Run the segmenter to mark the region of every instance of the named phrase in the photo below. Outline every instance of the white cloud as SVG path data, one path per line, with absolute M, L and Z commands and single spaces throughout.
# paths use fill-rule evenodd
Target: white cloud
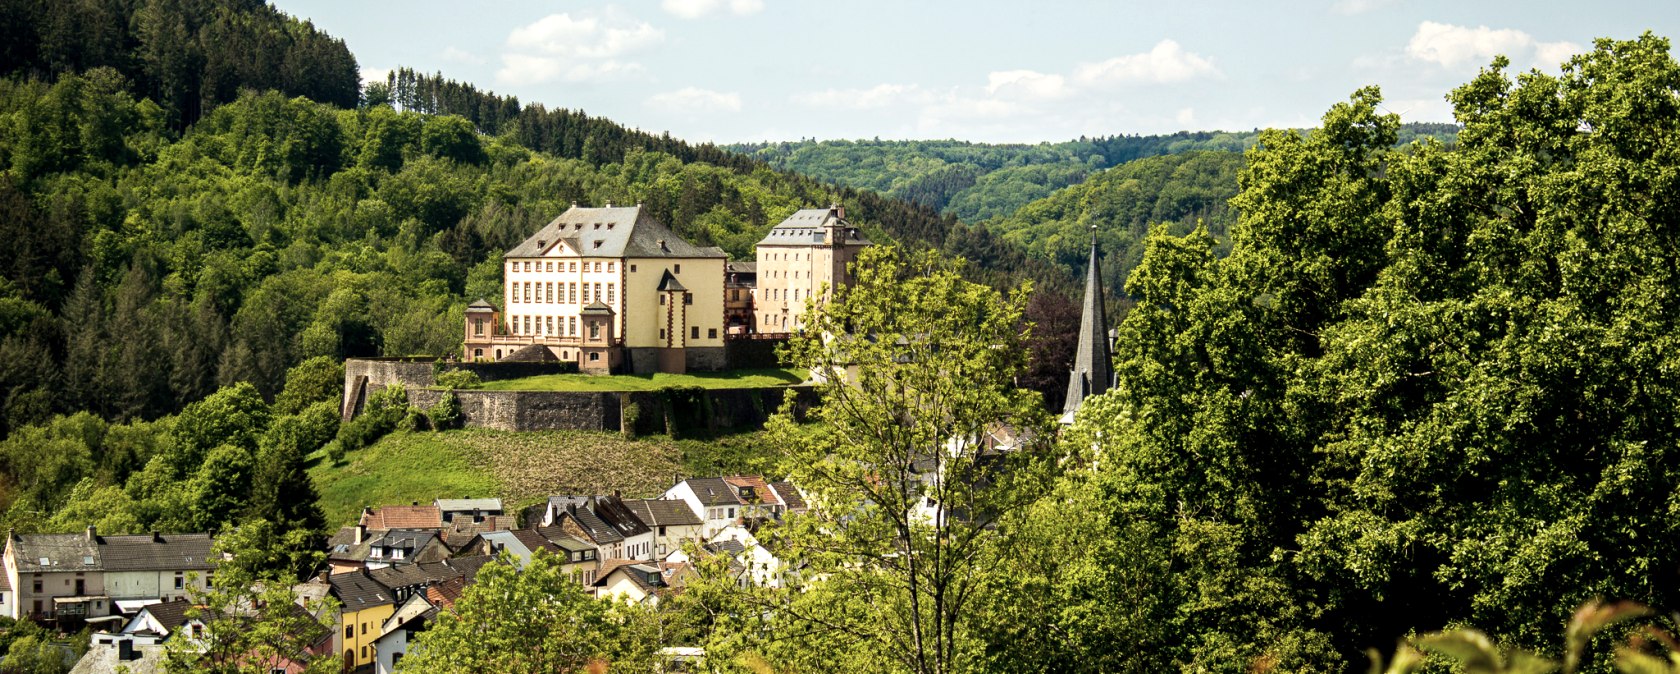
M 1540 42 L 1525 32 L 1513 29 L 1493 29 L 1486 26 L 1470 27 L 1423 21 L 1405 47 L 1405 53 L 1410 58 L 1447 67 L 1455 67 L 1467 64 L 1485 65 L 1496 55 L 1508 55 L 1516 65 L 1526 63 L 1539 67 L 1555 67 L 1570 55 L 1581 51 L 1581 46 L 1567 42 Z
M 360 71 L 361 80 L 364 85 L 370 83 L 377 82 L 382 83 L 387 82 L 391 69 L 362 68 Z
M 1178 111 L 1175 117 L 1175 121 L 1186 129 L 1193 129 L 1195 122 L 1195 112 L 1193 108 L 1186 107 Z
M 1164 39 L 1147 52 L 1116 57 L 1097 63 L 1080 64 L 1075 70 L 1075 80 L 1087 84 L 1175 83 L 1206 76 L 1216 77 L 1221 74 L 1209 58 L 1184 50 L 1175 40 Z
M 639 63 L 621 58 L 663 42 L 664 32 L 648 23 L 640 21 L 609 8 L 601 13 L 553 14 L 511 31 L 506 41 L 507 50 L 501 56 L 502 66 L 496 78 L 505 84 L 526 84 L 561 79 L 573 81 L 614 78 L 644 72 Z
M 754 14 L 763 10 L 764 6 L 763 0 L 663 0 L 661 7 L 667 12 L 686 19 L 697 19 L 720 11 L 724 11 L 740 16 Z
M 989 95 L 1020 99 L 1043 100 L 1061 98 L 1070 93 L 1063 76 L 1054 74 L 1046 74 L 1024 69 L 989 73 L 985 90 Z
M 442 59 L 448 61 L 475 64 L 482 64 L 486 62 L 486 58 L 453 46 L 448 46 L 443 51 L 441 55 Z
M 657 94 L 648 98 L 645 103 L 650 107 L 673 112 L 706 113 L 719 112 L 740 112 L 742 105 L 739 94 L 731 92 L 727 93 L 691 87 L 686 87 L 680 90 Z
M 1390 6 L 1398 4 L 1400 0 L 1336 0 L 1332 4 L 1330 9 L 1332 13 L 1343 15 L 1356 15 L 1370 12 Z
M 883 83 L 867 89 L 828 89 L 820 91 L 795 94 L 791 99 L 798 104 L 815 108 L 830 108 L 859 110 L 884 108 L 899 105 L 925 102 L 929 98 L 928 94 L 915 85 L 906 85 Z

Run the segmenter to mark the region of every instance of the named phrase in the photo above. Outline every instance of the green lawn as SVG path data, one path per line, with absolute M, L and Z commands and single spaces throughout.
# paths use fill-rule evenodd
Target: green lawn
M 478 429 L 463 429 L 440 432 L 394 432 L 368 448 L 348 454 L 343 465 L 332 466 L 322 451 L 312 456 L 309 472 L 320 495 L 320 503 L 331 526 L 352 524 L 361 507 L 429 502 L 436 498 L 499 497 L 511 511 L 541 501 L 553 494 L 605 494 L 619 489 L 625 497 L 654 497 L 670 485 L 672 474 L 701 475 L 759 471 L 770 464 L 770 452 L 759 432 L 675 441 L 660 435 L 630 441 L 615 433 L 576 431 L 513 432 Z
M 646 391 L 669 387 L 734 388 L 758 388 L 784 386 L 804 382 L 807 378 L 807 371 L 799 368 L 737 370 L 722 372 L 697 372 L 681 375 L 660 373 L 649 375 L 620 375 L 602 376 L 578 374 L 543 375 L 517 379 L 487 382 L 481 387 L 486 390 L 579 391 Z

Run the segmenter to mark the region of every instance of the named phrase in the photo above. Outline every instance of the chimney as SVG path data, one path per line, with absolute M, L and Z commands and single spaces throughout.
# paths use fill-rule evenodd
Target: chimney
M 159 532 L 154 530 L 149 533 L 151 533 L 152 541 L 155 543 L 164 543 L 163 538 Z
M 317 575 L 317 579 L 322 582 L 328 582 L 330 577 L 331 571 L 330 567 L 321 570 Z
M 843 220 L 845 219 L 845 209 L 843 205 L 837 204 L 833 204 L 830 209 L 836 219 Z
M 91 525 L 86 527 L 86 540 L 91 543 L 96 541 L 97 537 L 95 526 Z
M 613 205 L 610 201 L 605 204 L 605 208 L 613 208 Z
M 359 524 L 356 525 L 354 535 L 353 544 L 358 545 L 364 542 L 367 532 L 367 528 L 365 524 Z
M 21 539 L 16 533 L 14 528 L 9 527 L 7 531 L 7 537 L 9 541 L 20 541 Z

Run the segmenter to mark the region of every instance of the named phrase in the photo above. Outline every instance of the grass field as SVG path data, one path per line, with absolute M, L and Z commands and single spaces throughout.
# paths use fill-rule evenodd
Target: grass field
M 486 390 L 579 391 L 646 391 L 669 387 L 732 388 L 762 388 L 797 384 L 807 379 L 807 370 L 795 368 L 738 370 L 723 372 L 696 372 L 682 375 L 659 373 L 648 375 L 620 375 L 602 376 L 579 374 L 542 375 L 517 379 L 486 382 L 481 387 Z
M 762 471 L 772 463 L 760 433 L 735 434 L 711 439 L 672 440 L 659 435 L 630 441 L 614 433 L 575 431 L 519 432 L 465 429 L 440 432 L 394 432 L 368 448 L 348 454 L 343 465 L 332 466 L 322 452 L 312 456 L 309 472 L 320 495 L 320 503 L 331 526 L 351 524 L 361 507 L 429 502 L 436 498 L 500 497 L 511 511 L 558 494 L 600 494 L 620 490 L 626 498 L 654 496 L 670 485 L 673 475 L 706 475 Z

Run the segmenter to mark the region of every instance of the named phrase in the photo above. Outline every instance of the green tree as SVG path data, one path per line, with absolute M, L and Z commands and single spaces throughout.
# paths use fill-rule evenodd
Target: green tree
M 823 578 L 815 591 L 798 593 L 777 611 L 794 631 L 820 634 L 848 646 L 858 663 L 917 673 L 953 672 L 976 667 L 974 634 L 984 618 L 976 610 L 988 561 L 996 551 L 996 519 L 1023 507 L 1040 488 L 1047 418 L 1036 394 L 1017 388 L 1014 379 L 1026 361 L 1022 317 L 1029 290 L 1022 287 L 1006 298 L 994 289 L 962 280 L 958 266 L 931 253 L 908 254 L 888 245 L 866 250 L 855 266 L 856 281 L 808 316 L 805 331 L 788 343 L 788 360 L 822 377 L 821 402 L 809 413 L 810 427 L 798 427 L 787 407 L 768 426 L 772 439 L 787 452 L 787 473 L 812 497 L 813 515 L 796 519 L 779 546 L 809 556 L 805 574 Z M 987 434 L 1006 423 L 1023 443 L 1008 453 L 991 452 Z
M 595 600 L 562 567 L 563 559 L 539 550 L 521 570 L 505 557 L 483 567 L 451 611 L 441 613 L 436 624 L 418 636 L 409 656 L 400 661 L 399 671 L 409 673 L 473 673 L 538 674 L 582 672 L 590 663 L 603 659 L 615 637 L 614 624 L 607 619 L 608 603 Z
M 330 356 L 317 356 L 304 361 L 287 371 L 284 388 L 275 399 L 273 413 L 282 415 L 297 414 L 318 402 L 336 402 L 342 399 L 344 383 L 344 369 L 341 360 Z
M 242 526 L 217 540 L 216 551 L 221 554 L 208 589 L 193 591 L 194 607 L 188 610 L 189 617 L 204 621 L 206 628 L 201 639 L 169 639 L 165 670 L 173 673 L 212 672 L 218 674 L 266 674 L 286 661 L 302 663 L 307 674 L 322 674 L 341 671 L 342 662 L 322 646 L 332 638 L 330 619 L 337 614 L 337 601 L 329 597 L 318 600 L 300 601 L 294 590 L 295 577 L 283 572 L 274 572 L 273 553 L 265 536 Z

